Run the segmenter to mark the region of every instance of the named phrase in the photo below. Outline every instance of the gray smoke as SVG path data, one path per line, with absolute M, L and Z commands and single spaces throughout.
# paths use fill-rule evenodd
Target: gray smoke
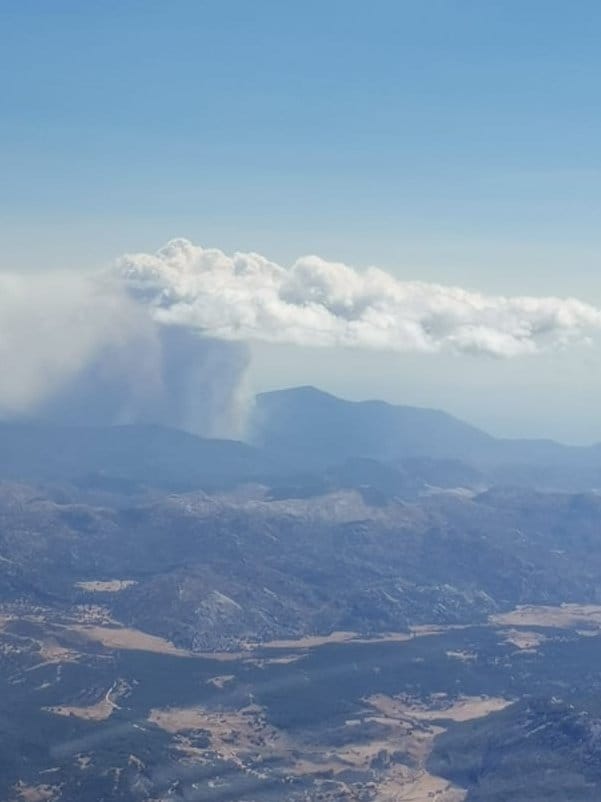
M 36 415 L 46 420 L 62 423 L 107 425 L 141 423 L 167 425 L 210 437 L 240 437 L 244 427 L 245 398 L 243 377 L 249 361 L 247 345 L 240 343 L 229 343 L 200 336 L 195 332 L 180 327 L 155 325 L 153 340 L 134 338 L 117 348 L 110 346 L 105 348 L 88 364 L 68 380 L 56 394 L 36 407 Z
M 239 436 L 244 429 L 244 379 L 249 360 L 248 343 L 254 340 L 317 347 L 344 347 L 429 353 L 446 351 L 501 357 L 531 355 L 585 341 L 601 329 L 601 310 L 578 299 L 546 297 L 509 297 L 486 295 L 459 288 L 399 279 L 374 267 L 362 271 L 315 257 L 303 257 L 287 268 L 254 253 L 227 255 L 218 249 L 204 249 L 185 240 L 174 240 L 154 254 L 126 255 L 101 276 L 57 273 L 22 276 L 0 272 L 0 418 L 38 417 L 61 422 L 109 424 L 160 423 L 211 436 Z
M 217 340 L 185 327 L 161 324 L 150 315 L 146 306 L 127 294 L 119 283 L 105 276 L 84 277 L 65 273 L 27 276 L 0 275 L 0 419 L 36 418 L 60 423 L 101 425 L 148 423 L 168 425 L 206 436 L 240 437 L 244 426 L 245 396 L 244 378 L 249 359 L 247 344 Z

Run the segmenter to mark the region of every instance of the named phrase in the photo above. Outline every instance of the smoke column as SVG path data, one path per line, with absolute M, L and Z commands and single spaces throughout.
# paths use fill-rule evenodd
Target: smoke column
M 179 239 L 168 243 L 156 253 L 127 255 L 102 274 L 48 273 L 21 275 L 0 272 L 0 419 L 37 418 L 76 424 L 158 423 L 209 436 L 240 436 L 244 427 L 244 379 L 249 360 L 249 342 L 260 341 L 316 347 L 357 348 L 396 352 L 461 353 L 482 357 L 530 356 L 588 341 L 601 329 L 601 310 L 574 298 L 490 296 L 456 287 L 402 280 L 373 266 L 362 271 L 313 256 L 301 258 L 287 268 L 254 253 L 227 254 Z

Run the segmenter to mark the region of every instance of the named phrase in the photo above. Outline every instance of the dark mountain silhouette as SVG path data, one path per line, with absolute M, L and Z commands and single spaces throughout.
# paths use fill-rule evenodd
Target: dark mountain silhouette
M 84 481 L 94 486 L 118 484 L 123 493 L 129 482 L 174 489 L 210 489 L 257 481 L 270 485 L 301 496 L 338 488 L 371 488 L 386 495 L 412 496 L 430 485 L 438 487 L 479 487 L 494 484 L 510 484 L 548 489 L 585 490 L 601 488 L 601 446 L 575 447 L 544 440 L 500 440 L 442 411 L 389 404 L 381 401 L 350 402 L 309 387 L 301 387 L 258 395 L 250 419 L 248 442 L 203 438 L 181 430 L 156 425 L 76 426 L 38 422 L 0 422 L 0 479 L 27 481 Z
M 601 486 L 601 446 L 581 447 L 564 445 L 550 440 L 496 438 L 442 411 L 430 409 L 393 405 L 380 401 L 353 402 L 341 399 L 312 387 L 300 387 L 260 394 L 257 398 L 252 419 L 251 438 L 253 443 L 281 459 L 309 468 L 322 468 L 347 459 L 368 458 L 389 462 L 418 458 L 459 461 L 486 471 L 492 480 L 525 484 L 558 486 L 579 485 L 590 487 Z

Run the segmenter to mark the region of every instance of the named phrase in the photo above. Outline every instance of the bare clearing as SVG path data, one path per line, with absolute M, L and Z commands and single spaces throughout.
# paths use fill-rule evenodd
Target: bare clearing
M 71 662 L 77 662 L 80 658 L 80 654 L 71 649 L 61 646 L 54 638 L 50 638 L 40 643 L 40 655 L 47 664 Z
M 483 717 L 507 707 L 511 702 L 503 698 L 491 697 L 463 697 L 451 700 L 445 695 L 438 695 L 432 698 L 432 702 L 429 706 L 405 696 L 392 697 L 381 694 L 376 694 L 366 700 L 371 706 L 388 717 L 400 720 L 410 720 L 431 721 L 447 719 L 452 721 L 461 722 Z
M 250 705 L 237 711 L 212 711 L 201 707 L 152 709 L 147 720 L 171 734 L 177 734 L 201 730 L 209 735 L 212 750 L 223 759 L 232 761 L 244 767 L 244 757 L 249 754 L 261 754 L 264 758 L 269 754 L 281 754 L 285 739 L 278 730 L 267 724 L 262 708 L 256 705 Z
M 534 631 L 510 629 L 500 633 L 505 642 L 514 646 L 519 650 L 528 651 L 536 651 L 540 645 L 548 639 L 544 634 Z
M 475 652 L 463 650 L 450 650 L 446 652 L 446 656 L 452 659 L 460 660 L 460 661 L 468 663 L 476 660 L 477 656 Z
M 58 715 L 67 717 L 72 716 L 83 720 L 98 721 L 102 721 L 108 719 L 112 713 L 114 708 L 107 700 L 103 699 L 93 705 L 87 706 L 53 706 L 42 708 L 46 711 Z
M 191 652 L 177 647 L 172 643 L 165 639 L 136 629 L 123 627 L 110 627 L 90 625 L 82 625 L 76 624 L 69 628 L 91 641 L 100 643 L 110 649 L 136 650 L 181 657 L 188 657 L 195 656 Z
M 326 635 L 311 635 L 296 639 L 285 639 L 253 644 L 251 648 L 286 649 L 310 649 L 330 644 L 342 644 L 346 643 L 361 644 L 366 644 L 388 642 L 397 642 L 402 643 L 407 642 L 417 637 L 439 634 L 444 630 L 439 627 L 415 627 L 409 632 L 385 632 L 372 635 L 363 635 L 350 631 L 335 631 Z
M 285 639 L 269 641 L 262 644 L 254 644 L 263 648 L 280 649 L 309 649 L 332 643 L 343 643 L 355 640 L 358 636 L 356 632 L 342 631 L 336 631 L 326 635 L 311 635 L 296 639 Z
M 207 759 L 207 750 L 194 745 L 192 733 L 202 731 L 209 737 L 211 752 L 251 773 L 257 760 L 272 758 L 282 762 L 286 775 L 314 777 L 316 784 L 325 775 L 340 786 L 341 797 L 345 799 L 343 773 L 350 770 L 371 773 L 378 802 L 463 802 L 466 792 L 442 778 L 431 774 L 425 768 L 436 736 L 445 731 L 444 720 L 465 721 L 487 715 L 510 704 L 505 698 L 469 697 L 450 699 L 443 693 L 432 697 L 428 704 L 411 698 L 376 695 L 365 700 L 365 709 L 361 716 L 345 723 L 348 733 L 341 747 L 294 739 L 268 724 L 263 709 L 254 704 L 239 710 L 211 710 L 200 707 L 152 709 L 148 720 L 174 736 L 173 745 L 185 759 L 203 762 Z M 366 742 L 361 738 L 367 724 L 380 727 L 380 735 Z
M 86 720 L 100 721 L 108 719 L 112 714 L 114 710 L 119 709 L 117 700 L 124 696 L 130 689 L 128 683 L 120 679 L 115 681 L 109 689 L 99 701 L 92 705 L 82 706 L 71 706 L 63 705 L 47 707 L 43 709 L 56 715 L 67 716 L 74 716 L 81 719 Z
M 110 593 L 114 593 L 122 591 L 137 584 L 137 580 L 126 580 L 114 579 L 112 580 L 80 581 L 75 583 L 75 587 L 89 592 Z
M 72 609 L 71 620 L 81 624 L 104 626 L 111 626 L 117 623 L 111 616 L 110 612 L 107 607 L 97 604 L 77 604 Z
M 235 675 L 221 675 L 210 678 L 208 681 L 207 679 L 207 684 L 210 684 L 219 689 L 224 689 L 225 685 L 231 682 L 235 679 Z
M 297 775 L 316 774 L 328 771 L 337 776 L 349 769 L 365 772 L 376 769 L 374 784 L 377 789 L 376 800 L 387 802 L 462 802 L 467 792 L 442 778 L 430 774 L 425 768 L 435 737 L 444 731 L 444 727 L 434 724 L 424 716 L 424 720 L 409 714 L 415 711 L 425 713 L 426 709 L 415 703 L 404 702 L 384 696 L 378 696 L 366 700 L 368 707 L 363 718 L 347 721 L 347 726 L 356 731 L 359 738 L 363 723 L 375 723 L 384 728 L 383 736 L 368 742 L 351 742 L 341 749 L 317 748 L 314 754 L 307 755 L 295 762 L 290 772 Z M 429 712 L 431 719 L 439 718 L 438 702 L 443 703 L 441 698 Z M 482 700 L 478 699 L 478 712 L 474 706 L 470 712 L 473 716 L 486 709 Z M 399 752 L 409 757 L 408 763 L 397 761 Z
M 375 745 L 379 747 L 378 757 L 389 755 L 399 750 L 411 756 L 413 765 L 409 766 L 392 763 L 382 780 L 378 785 L 377 801 L 390 802 L 461 802 L 465 799 L 466 791 L 427 771 L 425 767 L 436 737 L 444 731 L 444 727 L 432 722 L 446 719 L 464 721 L 485 716 L 508 705 L 508 700 L 483 697 L 467 697 L 451 701 L 443 694 L 433 697 L 430 706 L 409 698 L 394 697 L 378 694 L 365 701 L 377 713 L 370 719 L 388 727 L 390 735 L 389 741 L 371 743 L 359 750 L 359 755 L 368 756 Z
M 16 799 L 20 802 L 51 802 L 59 798 L 60 789 L 58 787 L 44 784 L 35 786 L 19 782 L 15 787 Z
M 395 768 L 390 775 L 378 788 L 378 802 L 462 802 L 466 798 L 467 792 L 463 789 L 453 785 L 443 778 L 433 775 L 426 771 L 419 771 L 411 776 L 401 769 Z
M 579 628 L 601 630 L 601 605 L 564 604 L 560 606 L 519 606 L 510 612 L 491 616 L 490 621 L 493 625 L 516 627 L 514 626 L 566 629 L 575 629 Z
M 302 660 L 307 657 L 307 653 L 300 653 L 296 653 L 288 654 L 277 657 L 269 658 L 253 658 L 255 657 L 245 658 L 243 662 L 248 665 L 252 665 L 261 668 L 271 665 L 288 665 Z

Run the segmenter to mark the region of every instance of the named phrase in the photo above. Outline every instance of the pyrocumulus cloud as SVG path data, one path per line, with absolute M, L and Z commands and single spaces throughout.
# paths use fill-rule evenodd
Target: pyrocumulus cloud
M 200 247 L 178 238 L 154 254 L 132 254 L 120 258 L 116 272 L 134 297 L 148 305 L 158 322 L 192 328 L 214 338 L 226 340 L 256 340 L 312 346 L 341 346 L 400 351 L 437 352 L 441 350 L 506 357 L 533 354 L 587 339 L 593 331 L 601 328 L 601 309 L 573 298 L 539 297 L 511 297 L 488 295 L 450 286 L 414 281 L 403 281 L 374 266 L 361 271 L 341 263 L 329 262 L 315 256 L 305 256 L 286 268 L 255 253 L 235 253 L 230 257 L 220 250 Z

